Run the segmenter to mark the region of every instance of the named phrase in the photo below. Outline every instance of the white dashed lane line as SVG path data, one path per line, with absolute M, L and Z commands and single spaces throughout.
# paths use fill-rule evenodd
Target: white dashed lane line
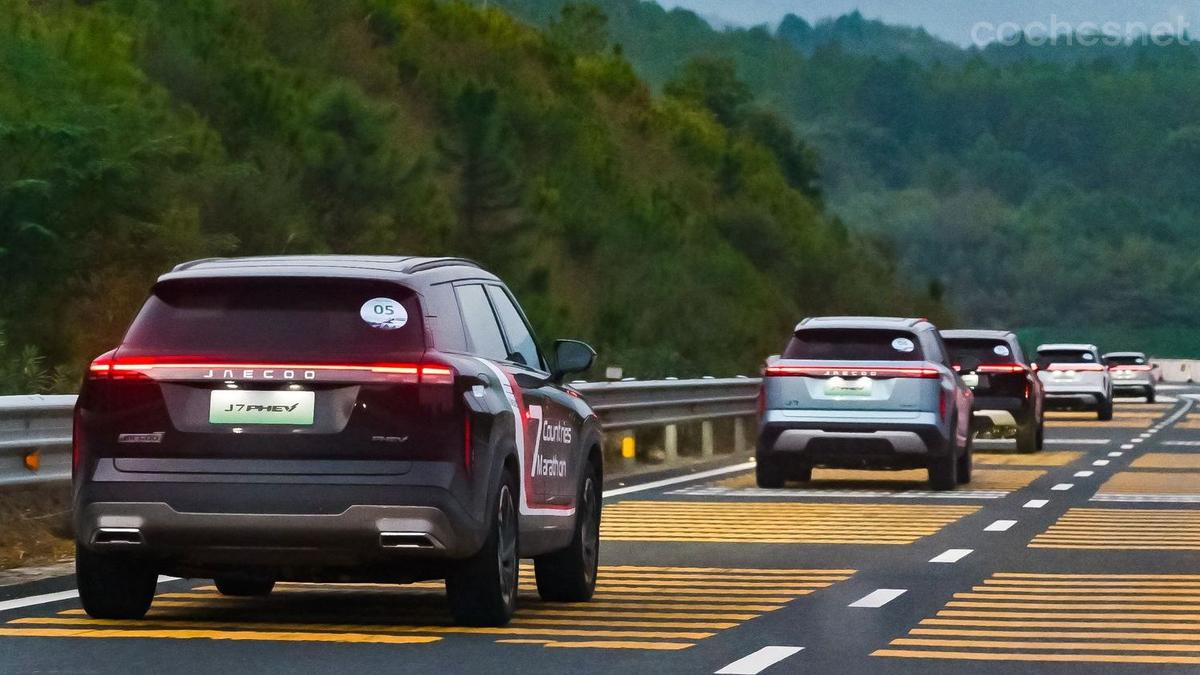
M 1049 503 L 1049 500 L 1041 499 L 1033 499 L 1035 500 L 1030 500 L 1023 505 L 1023 508 L 1035 509 L 1044 507 L 1045 505 Z
M 1097 460 L 1093 462 L 1094 467 L 1095 466 L 1101 467 L 1106 466 L 1110 463 L 1110 460 Z
M 1053 491 L 1066 491 L 1072 489 L 1074 486 L 1074 484 L 1068 483 L 1062 483 L 1054 485 L 1051 489 Z
M 1018 522 L 1015 520 L 997 520 L 984 528 L 984 531 L 991 532 L 1003 532 L 1008 530 Z
M 1112 452 L 1108 453 L 1108 456 L 1114 458 L 1123 456 L 1123 452 L 1117 451 Z
M 950 549 L 929 560 L 930 563 L 955 563 L 972 553 L 974 549 Z
M 848 605 L 848 607 L 857 608 L 878 608 L 883 606 L 905 593 L 907 589 L 892 589 L 880 588 Z
M 768 646 L 760 649 L 716 671 L 716 675 L 756 675 L 771 666 L 803 650 L 803 647 L 776 646 Z
M 1091 477 L 1095 473 L 1092 471 L 1079 471 L 1074 474 L 1074 477 Z

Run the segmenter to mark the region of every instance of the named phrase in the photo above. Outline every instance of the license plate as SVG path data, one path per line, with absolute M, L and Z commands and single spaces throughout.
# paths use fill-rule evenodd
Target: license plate
M 967 373 L 962 376 L 963 382 L 969 387 L 973 389 L 979 385 L 980 381 L 980 376 L 975 373 Z
M 211 393 L 210 400 L 209 423 L 216 424 L 275 425 L 302 426 L 314 424 L 315 393 L 310 391 L 265 391 L 219 390 Z
M 855 380 L 844 380 L 836 377 L 826 381 L 824 391 L 827 396 L 870 396 L 872 393 L 872 381 L 866 378 L 862 378 Z

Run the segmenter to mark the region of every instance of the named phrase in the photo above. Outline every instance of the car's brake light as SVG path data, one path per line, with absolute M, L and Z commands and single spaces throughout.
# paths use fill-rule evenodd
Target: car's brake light
M 1027 372 L 1027 368 L 1021 364 L 983 364 L 977 370 L 977 372 L 984 373 L 1012 374 L 1023 373 Z
M 1104 365 L 1093 363 L 1057 363 L 1048 365 L 1046 370 L 1053 371 L 1099 372 L 1107 370 Z
M 922 366 L 906 367 L 864 367 L 855 365 L 839 366 L 808 366 L 773 365 L 765 367 L 764 376 L 773 377 L 801 376 L 806 377 L 864 377 L 885 379 L 890 378 L 905 378 L 936 379 L 941 377 L 941 372 L 935 368 Z
M 947 408 L 947 397 L 945 389 L 939 389 L 939 418 L 946 418 Z
M 219 362 L 184 356 L 119 358 L 114 350 L 98 357 L 89 365 L 89 376 L 95 379 L 142 379 L 158 376 L 183 379 L 253 379 L 257 381 L 284 380 L 316 380 L 318 373 L 339 374 L 374 375 L 390 381 L 430 384 L 453 384 L 456 372 L 450 367 L 440 364 L 378 362 L 374 363 L 301 363 Z

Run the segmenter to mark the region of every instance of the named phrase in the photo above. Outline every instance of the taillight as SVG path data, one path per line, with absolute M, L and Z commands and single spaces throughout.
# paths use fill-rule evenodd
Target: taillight
M 1104 372 L 1107 368 L 1101 364 L 1091 363 L 1074 363 L 1070 364 L 1050 364 L 1045 370 L 1052 371 L 1064 371 L 1087 372 Z
M 272 381 L 355 380 L 367 378 L 393 382 L 441 385 L 454 384 L 455 370 L 443 364 L 379 362 L 368 363 L 275 363 L 219 361 L 187 356 L 141 357 L 120 357 L 115 349 L 98 357 L 89 365 L 89 376 L 93 379 L 146 379 L 223 380 L 250 379 L 267 382 Z
M 947 413 L 947 394 L 945 389 L 939 389 L 939 418 L 945 418 Z
M 1115 372 L 1118 371 L 1147 372 L 1152 371 L 1152 366 L 1148 365 L 1119 365 L 1117 366 L 1110 366 L 1110 370 Z
M 937 379 L 941 377 L 941 372 L 935 368 L 919 366 L 913 367 L 889 367 L 835 366 L 807 366 L 774 365 L 766 367 L 764 375 L 769 377 L 792 376 L 819 377 L 844 377 L 897 378 Z
M 986 364 L 980 366 L 976 372 L 983 373 L 1010 374 L 1024 373 L 1027 372 L 1027 368 L 1021 364 Z

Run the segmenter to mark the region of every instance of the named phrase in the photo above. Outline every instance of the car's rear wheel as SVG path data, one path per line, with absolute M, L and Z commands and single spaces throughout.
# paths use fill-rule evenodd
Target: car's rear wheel
M 966 445 L 956 463 L 956 483 L 962 485 L 968 484 L 972 481 L 973 458 L 973 451 L 970 437 L 967 438 Z
M 78 592 L 85 612 L 93 618 L 108 619 L 142 619 L 150 607 L 155 593 L 158 572 L 147 562 L 124 554 L 94 552 L 77 543 L 75 563 Z
M 519 564 L 518 542 L 519 528 L 516 504 L 516 481 L 511 471 L 505 471 L 491 503 L 493 508 L 487 536 L 481 549 L 473 556 L 459 563 L 446 578 L 447 594 L 454 619 L 458 624 L 472 626 L 504 626 L 510 621 L 515 609 L 518 590 Z
M 1038 451 L 1040 447 L 1041 423 L 1031 416 L 1027 421 L 1018 424 L 1016 439 L 1017 451 L 1020 453 L 1032 453 Z
M 270 595 L 275 584 L 275 580 L 267 578 L 239 577 L 218 577 L 214 579 L 215 585 L 222 595 L 234 597 L 264 597 Z
M 1156 403 L 1156 390 L 1153 388 L 1147 388 L 1146 399 L 1147 403 Z
M 1097 418 L 1101 421 L 1111 421 L 1113 418 L 1113 403 L 1111 399 L 1102 399 L 1097 410 Z
M 1036 444 L 1036 448 L 1039 452 L 1044 449 L 1044 420 L 1039 420 L 1037 425 Z
M 779 462 L 761 454 L 757 458 L 755 468 L 756 483 L 759 488 L 772 489 L 776 489 L 784 487 L 786 479 Z
M 601 511 L 601 500 L 596 468 L 590 461 L 586 466 L 577 503 L 575 531 L 570 545 L 562 550 L 535 558 L 534 562 L 537 587 L 540 597 L 546 601 L 569 602 L 580 602 L 590 600 L 594 592 L 598 568 L 599 534 Z
M 958 483 L 957 472 L 959 461 L 952 441 L 949 452 L 942 456 L 932 458 L 928 467 L 929 481 L 934 490 L 942 491 L 953 490 Z

